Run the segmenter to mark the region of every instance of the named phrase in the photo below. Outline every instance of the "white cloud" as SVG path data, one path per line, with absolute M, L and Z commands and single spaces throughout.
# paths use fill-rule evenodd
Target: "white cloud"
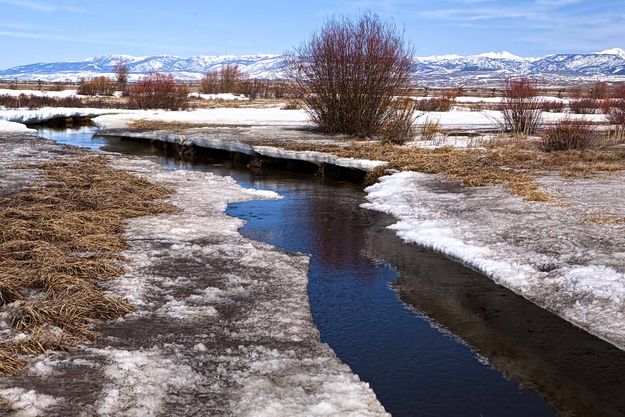
M 27 0 L 0 0 L 0 2 L 12 6 L 19 7 L 28 9 L 33 11 L 49 13 L 56 12 L 81 13 L 85 13 L 85 9 L 77 7 L 71 6 L 59 5 L 51 4 L 50 2 L 44 3 Z

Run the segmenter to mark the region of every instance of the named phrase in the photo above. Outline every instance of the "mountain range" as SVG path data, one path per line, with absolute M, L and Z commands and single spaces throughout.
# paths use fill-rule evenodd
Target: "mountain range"
M 625 49 L 615 48 L 594 53 L 580 54 L 557 54 L 540 57 L 520 57 L 505 51 L 466 56 L 454 55 L 445 55 L 414 58 L 414 69 L 415 79 L 421 84 L 434 86 L 457 85 L 484 85 L 513 76 L 527 76 L 543 80 L 553 84 L 563 84 L 600 79 L 618 81 L 625 81 Z M 135 80 L 152 71 L 175 75 L 177 79 L 187 81 L 199 80 L 207 72 L 229 64 L 236 64 L 249 77 L 272 79 L 281 78 L 286 64 L 285 55 L 257 54 L 239 56 L 229 55 L 183 58 L 172 56 L 149 56 L 109 55 L 96 57 L 74 62 L 39 63 L 14 67 L 0 71 L 0 79 L 30 81 L 40 80 L 47 81 L 76 81 L 80 79 L 103 75 L 112 77 L 116 63 L 123 61 L 127 63 L 131 80 Z

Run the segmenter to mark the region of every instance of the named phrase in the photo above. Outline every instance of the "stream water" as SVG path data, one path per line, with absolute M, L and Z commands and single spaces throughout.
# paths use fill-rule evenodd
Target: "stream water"
M 273 190 L 285 197 L 281 200 L 231 204 L 226 212 L 247 221 L 241 232 L 244 236 L 271 244 L 286 251 L 310 254 L 309 297 L 314 321 L 324 341 L 364 380 L 369 383 L 384 406 L 394 416 L 602 416 L 625 416 L 625 353 L 576 328 L 476 273 L 439 255 L 402 242 L 386 227 L 394 221 L 389 216 L 359 208 L 366 194 L 356 185 L 338 182 L 323 182 L 308 175 L 271 171 L 260 174 L 237 168 L 227 161 L 212 161 L 191 164 L 168 157 L 151 145 L 117 138 L 93 138 L 93 128 L 63 131 L 41 130 L 40 135 L 62 143 L 135 155 L 151 159 L 171 169 L 205 170 L 235 178 L 242 186 Z

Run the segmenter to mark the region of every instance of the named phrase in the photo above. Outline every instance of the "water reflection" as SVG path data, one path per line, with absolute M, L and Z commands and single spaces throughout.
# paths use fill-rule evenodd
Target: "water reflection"
M 376 233 L 368 235 L 367 252 L 372 256 L 380 256 L 397 267 L 399 278 L 396 286 L 401 300 L 443 326 L 451 333 L 462 339 L 506 376 L 539 393 L 559 410 L 559 416 L 625 416 L 625 353 L 564 321 L 478 274 L 459 265 L 413 245 L 397 245 L 397 237 Z

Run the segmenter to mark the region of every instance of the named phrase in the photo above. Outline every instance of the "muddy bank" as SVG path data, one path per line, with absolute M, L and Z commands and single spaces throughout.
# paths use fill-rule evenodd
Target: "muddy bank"
M 245 239 L 236 231 L 242 222 L 224 215 L 226 203 L 261 198 L 277 198 L 276 194 L 242 189 L 233 180 L 208 173 L 164 170 L 149 162 L 115 156 L 112 166 L 142 175 L 157 183 L 174 188 L 177 192 L 169 201 L 184 211 L 130 220 L 126 237 L 129 247 L 123 254 L 130 272 L 107 285 L 108 291 L 125 298 L 134 306 L 136 312 L 114 322 L 99 323 L 97 329 L 105 335 L 93 343 L 65 352 L 51 353 L 31 360 L 26 374 L 2 378 L 0 391 L 17 413 L 66 416 L 81 415 L 230 415 L 241 416 L 259 414 L 294 415 L 386 415 L 373 392 L 350 371 L 319 338 L 319 334 L 311 320 L 306 289 L 308 260 L 305 256 L 287 254 L 267 245 Z M 14 163 L 78 158 L 74 150 L 29 136 L 3 134 L 0 163 L 1 196 L 6 196 L 22 188 L 36 175 L 36 171 L 10 169 Z

